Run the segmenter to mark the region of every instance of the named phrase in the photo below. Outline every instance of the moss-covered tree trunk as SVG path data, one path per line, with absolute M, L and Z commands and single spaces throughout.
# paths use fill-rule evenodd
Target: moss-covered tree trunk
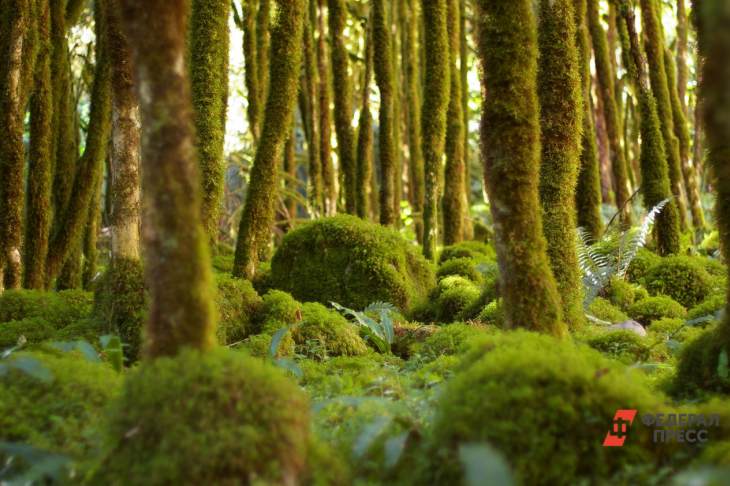
M 633 67 L 629 72 L 634 74 L 633 82 L 637 89 L 640 120 L 641 147 L 640 162 L 644 205 L 648 210 L 672 195 L 669 179 L 668 170 L 656 102 L 646 79 L 643 56 L 636 29 L 633 9 L 628 4 L 622 3 L 622 15 L 627 28 Z M 679 252 L 680 239 L 679 218 L 676 206 L 671 200 L 664 208 L 657 218 L 655 229 L 656 243 L 658 252 L 663 255 Z
M 576 190 L 576 201 L 577 225 L 584 228 L 593 239 L 597 240 L 602 232 L 601 206 L 602 202 L 600 170 L 596 145 L 596 136 L 591 98 L 591 85 L 590 64 L 591 54 L 590 37 L 586 20 L 586 0 L 574 0 L 574 10 L 576 30 L 576 45 L 579 56 L 579 70 L 581 78 L 582 122 L 579 169 Z
M 96 186 L 101 178 L 111 127 L 111 82 L 110 63 L 106 30 L 106 13 L 105 0 L 97 0 L 98 6 L 94 9 L 96 37 L 96 61 L 87 134 L 84 151 L 76 164 L 76 171 L 66 205 L 62 207 L 56 207 L 55 223 L 49 244 L 49 249 L 46 265 L 47 284 L 60 274 L 62 267 L 76 248 L 81 248 L 84 228 L 88 219 L 88 211 Z
M 258 69 L 258 50 L 256 30 L 256 19 L 259 1 L 257 0 L 244 0 L 242 5 L 243 55 L 244 59 L 245 81 L 247 96 L 247 115 L 250 132 L 255 142 L 258 138 L 260 133 L 260 119 L 262 110 L 260 96 Z
M 185 65 L 188 4 L 185 0 L 120 0 L 122 18 L 132 55 L 142 123 L 142 189 L 144 213 L 145 279 L 150 291 L 151 301 L 146 336 L 146 353 L 151 357 L 175 354 L 184 347 L 207 349 L 213 345 L 215 338 L 215 316 L 212 298 L 212 275 L 201 213 L 201 193 L 194 141 L 194 129 L 188 72 Z
M 326 39 L 326 23 L 324 19 L 324 6 L 325 0 L 318 0 L 318 15 L 317 62 L 319 79 L 318 88 L 319 124 L 320 146 L 320 158 L 323 183 L 324 209 L 325 215 L 331 216 L 337 213 L 337 191 L 336 176 L 331 155 L 331 140 L 332 136 L 331 129 L 332 124 L 331 101 L 331 82 L 329 58 Z
M 687 228 L 686 213 L 686 207 L 682 185 L 682 175 L 679 151 L 679 144 L 674 132 L 674 123 L 669 89 L 664 62 L 664 45 L 662 27 L 659 21 L 658 11 L 656 0 L 640 0 L 642 25 L 649 76 L 652 91 L 656 102 L 665 154 L 669 170 L 669 175 L 672 193 L 674 197 L 673 203 L 677 205 L 681 229 Z
M 259 88 L 259 102 L 261 105 L 261 110 L 265 110 L 265 104 L 267 100 L 270 81 L 271 41 L 270 23 L 271 17 L 271 0 L 258 0 L 258 6 L 256 21 L 257 55 L 257 69 Z M 261 121 L 263 124 L 263 117 Z
M 623 151 L 620 144 L 621 129 L 619 113 L 615 98 L 615 74 L 611 68 L 610 55 L 606 34 L 600 23 L 598 8 L 598 0 L 587 0 L 587 20 L 594 51 L 596 72 L 598 81 L 598 91 L 602 102 L 605 125 L 608 138 L 614 192 L 617 206 L 621 211 L 622 222 L 628 226 L 631 222 L 630 207 L 626 204 L 630 196 L 628 178 L 628 171 Z
M 34 289 L 42 289 L 45 285 L 45 262 L 47 253 L 51 219 L 52 141 L 53 132 L 52 121 L 51 74 L 50 61 L 52 49 L 50 41 L 50 6 L 48 0 L 39 1 L 38 35 L 38 57 L 35 70 L 33 91 L 30 101 L 30 139 L 28 159 L 28 173 L 23 250 L 23 287 Z
M 112 130 L 109 177 L 111 254 L 113 263 L 121 259 L 138 262 L 140 258 L 140 142 L 139 109 L 133 77 L 130 48 L 118 14 L 118 0 L 110 0 L 109 27 L 109 49 L 112 68 Z
M 365 220 L 370 217 L 370 190 L 372 174 L 373 138 L 372 117 L 370 105 L 370 88 L 373 66 L 373 47 L 372 28 L 370 23 L 365 42 L 365 66 L 363 74 L 361 105 L 358 126 L 356 183 L 357 187 L 357 215 Z
M 403 21 L 403 25 L 406 32 L 404 51 L 405 49 L 404 61 L 405 65 L 404 74 L 406 85 L 407 120 L 408 134 L 409 166 L 409 195 L 413 216 L 415 233 L 419 244 L 423 242 L 424 173 L 424 166 L 421 136 L 422 131 L 421 122 L 421 76 L 420 65 L 419 32 L 420 19 L 417 0 L 405 0 L 407 4 Z
M 98 265 L 98 254 L 97 245 L 101 215 L 100 202 L 101 204 L 101 190 L 102 180 L 99 178 L 88 209 L 87 224 L 84 230 L 82 252 L 83 250 L 83 263 L 81 275 L 81 288 L 88 290 L 92 288 Z
M 581 277 L 575 245 L 576 237 L 576 217 L 575 192 L 579 165 L 583 108 L 579 56 L 576 47 L 576 32 L 574 10 L 572 0 L 541 0 L 538 32 L 539 56 L 537 89 L 540 107 L 541 145 L 541 157 L 539 190 L 542 209 L 543 230 L 547 241 L 547 252 L 560 294 L 564 320 L 572 328 L 578 328 L 584 320 L 582 304 L 583 298 Z
M 224 145 L 228 91 L 229 32 L 228 23 L 231 2 L 227 0 L 192 0 L 189 39 L 189 65 L 191 73 L 191 88 L 197 137 L 196 141 L 203 191 L 202 209 L 203 221 L 211 243 L 211 248 L 215 248 L 218 234 L 219 210 L 223 193 L 225 164 L 224 157 Z
M 460 39 L 459 46 L 461 95 L 462 103 L 463 131 L 462 129 L 463 139 L 463 154 L 465 174 L 464 177 L 464 202 L 465 212 L 463 222 L 463 235 L 464 239 L 473 239 L 474 235 L 473 223 L 470 214 L 470 209 L 472 200 L 471 179 L 470 140 L 469 132 L 470 114 L 469 102 L 470 94 L 468 79 L 468 74 L 470 67 L 470 52 L 468 40 L 470 37 L 467 31 L 467 0 L 460 0 Z
M 20 251 L 24 195 L 24 148 L 23 141 L 25 106 L 23 102 L 23 75 L 25 43 L 30 42 L 31 8 L 30 0 L 6 0 L 0 4 L 0 123 L 4 131 L 0 139 L 0 289 L 4 285 L 9 288 L 18 288 L 21 283 L 21 256 Z
M 677 0 L 677 20 L 676 43 L 677 89 L 680 103 L 686 119 L 689 116 L 686 96 L 688 79 L 687 51 L 688 47 L 688 21 L 685 0 Z
M 536 80 L 538 50 L 535 19 L 530 0 L 507 2 L 499 0 L 479 0 L 478 51 L 481 64 L 484 97 L 481 130 L 486 182 L 495 229 L 495 240 L 500 272 L 500 290 L 504 299 L 505 323 L 508 328 L 523 327 L 562 336 L 566 328 L 562 322 L 560 297 L 548 262 L 540 212 L 538 185 L 540 165 L 540 132 Z
M 460 11 L 459 0 L 448 0 L 448 6 L 449 68 L 450 89 L 445 146 L 446 162 L 445 166 L 443 198 L 442 202 L 443 212 L 443 240 L 446 245 L 454 244 L 462 240 L 464 235 L 464 222 L 466 215 L 464 142 L 463 144 L 463 110 L 461 86 L 460 60 L 459 55 L 460 50 L 461 30 Z
M 379 152 L 380 172 L 379 196 L 380 206 L 380 223 L 384 225 L 395 225 L 398 215 L 395 210 L 397 166 L 394 135 L 395 126 L 397 122 L 394 118 L 394 85 L 391 30 L 388 22 L 386 8 L 384 0 L 372 0 L 372 5 L 374 64 L 375 79 L 380 93 L 379 128 L 378 148 Z
M 323 212 L 324 207 L 323 190 L 323 185 L 319 131 L 319 107 L 317 99 L 317 61 L 314 42 L 314 30 L 317 18 L 316 0 L 308 0 L 308 16 L 306 17 L 303 35 L 304 62 L 303 79 L 301 90 L 304 100 L 303 122 L 306 130 L 308 161 L 308 169 L 307 192 L 310 212 L 316 217 L 320 216 Z
M 345 207 L 346 212 L 350 214 L 356 214 L 355 155 L 354 136 L 352 126 L 352 84 L 350 79 L 348 53 L 345 41 L 345 30 L 347 15 L 347 8 L 345 0 L 328 0 L 329 29 L 331 40 L 332 88 L 334 92 L 334 118 L 337 141 L 337 152 L 339 159 L 339 165 L 342 176 Z
M 237 239 L 233 271 L 233 276 L 250 278 L 254 276 L 261 252 L 268 250 L 263 246 L 269 241 L 275 215 L 275 204 L 277 199 L 278 169 L 281 160 L 284 143 L 291 132 L 291 122 L 296 101 L 302 54 L 302 38 L 304 16 L 306 12 L 304 0 L 279 0 L 276 21 L 272 29 L 271 48 L 270 80 L 275 89 L 270 90 L 265 111 L 260 142 L 257 148 Z
M 445 143 L 447 116 L 449 102 L 450 80 L 448 22 L 448 0 L 423 0 L 422 6 L 424 29 L 424 43 L 425 61 L 424 65 L 425 73 L 422 115 L 422 150 L 424 161 L 425 181 L 424 204 L 424 228 L 423 247 L 424 255 L 430 259 L 435 258 L 438 229 L 439 182 Z

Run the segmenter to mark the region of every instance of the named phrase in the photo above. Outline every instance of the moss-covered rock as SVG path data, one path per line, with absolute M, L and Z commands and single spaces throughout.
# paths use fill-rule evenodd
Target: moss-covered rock
M 32 344 L 39 343 L 54 336 L 56 330 L 47 322 L 40 318 L 29 317 L 19 320 L 0 323 L 0 350 L 15 346 L 23 336 L 26 342 Z
M 17 321 L 29 318 L 37 318 L 41 319 L 56 329 L 63 327 L 89 315 L 92 305 L 92 297 L 90 293 L 78 290 L 66 290 L 58 292 L 49 292 L 33 290 L 7 290 L 0 294 L 0 322 Z
M 261 298 L 254 289 L 250 281 L 242 279 L 237 279 L 223 273 L 215 278 L 217 290 L 216 299 L 216 305 L 219 315 L 217 335 L 220 344 L 231 344 L 242 340 L 253 332 L 253 322 L 261 307 L 263 302 Z
M 661 261 L 661 257 L 655 253 L 645 248 L 640 248 L 628 267 L 627 276 L 631 282 L 638 283 L 650 269 Z
M 11 355 L 4 363 L 20 360 L 31 360 L 48 372 L 48 380 L 42 380 L 20 371 L 12 369 L 7 374 L 0 374 L 0 435 L 4 441 L 25 443 L 41 449 L 62 453 L 77 458 L 89 453 L 95 445 L 94 433 L 107 402 L 118 394 L 121 376 L 106 364 L 93 363 L 74 353 L 46 352 L 22 352 Z
M 469 258 L 481 261 L 496 261 L 496 254 L 493 248 L 489 245 L 480 241 L 469 240 L 450 245 L 443 248 L 439 256 L 439 263 L 442 264 L 450 260 L 461 258 Z
M 415 246 L 409 243 L 394 231 L 351 216 L 342 215 L 318 220 L 301 226 L 287 234 L 272 261 L 272 284 L 277 288 L 291 292 L 294 297 L 303 301 L 315 301 L 326 304 L 332 301 L 354 309 L 361 309 L 376 301 L 388 301 L 406 311 L 425 298 L 435 283 L 434 271 Z
M 719 360 L 723 352 L 726 356 L 730 355 L 730 350 L 723 347 L 723 339 L 720 328 L 713 327 L 699 334 L 696 338 L 685 344 L 680 353 L 673 390 L 677 395 L 686 396 L 691 396 L 704 391 L 724 393 L 730 392 L 730 380 L 727 376 L 727 362 L 722 371 Z
M 502 327 L 504 323 L 504 311 L 502 298 L 494 300 L 488 304 L 481 310 L 476 319 L 479 322 L 484 324 Z
M 647 272 L 644 278 L 646 289 L 653 295 L 668 295 L 688 309 L 701 302 L 710 291 L 711 287 L 711 277 L 694 257 L 680 256 L 666 257 Z
M 604 480 L 633 466 L 640 475 L 627 480 L 638 484 L 649 477 L 653 465 L 660 465 L 666 460 L 653 444 L 650 429 L 635 427 L 623 448 L 605 448 L 601 443 L 617 409 L 632 408 L 643 410 L 667 409 L 658 395 L 648 390 L 641 377 L 583 345 L 526 332 L 508 332 L 486 337 L 476 345 L 462 361 L 462 368 L 448 384 L 440 396 L 433 431 L 434 454 L 429 460 L 441 484 L 458 484 L 462 477 L 462 468 L 457 454 L 461 444 L 488 442 L 501 451 L 522 484 L 576 484 Z
M 312 347 L 323 348 L 328 356 L 355 356 L 365 354 L 368 347 L 358 333 L 355 327 L 336 311 L 330 310 L 318 303 L 305 303 L 302 307 L 302 320 L 291 329 L 294 340 L 302 354 L 311 355 Z
M 629 319 L 628 316 L 622 311 L 607 300 L 597 296 L 590 304 L 588 308 L 588 313 L 593 316 L 601 320 L 613 323 L 621 322 Z
M 488 331 L 487 327 L 482 325 L 459 323 L 455 323 L 440 327 L 438 331 L 424 341 L 421 345 L 417 347 L 417 353 L 428 360 L 432 360 L 444 355 L 454 355 L 466 350 L 473 339 L 483 335 Z
M 637 302 L 630 307 L 628 311 L 629 316 L 643 325 L 648 326 L 655 320 L 666 317 L 673 318 L 682 318 L 686 316 L 686 309 L 679 303 L 667 296 L 660 295 L 643 299 Z
M 480 289 L 469 281 L 459 280 L 453 277 L 445 279 L 444 284 L 439 284 L 439 292 L 434 303 L 434 315 L 437 321 L 442 322 L 452 322 L 459 319 L 464 311 L 470 307 L 479 300 L 481 293 Z
M 650 355 L 650 343 L 644 338 L 629 330 L 615 330 L 601 333 L 587 340 L 587 344 L 593 348 L 619 360 L 628 364 L 640 361 L 646 361 Z
M 715 316 L 720 310 L 725 308 L 726 298 L 724 294 L 714 294 L 709 296 L 701 302 L 690 309 L 687 314 L 687 319 L 695 319 L 707 316 Z
M 300 476 L 305 471 L 309 431 L 308 400 L 301 390 L 278 370 L 262 361 L 224 348 L 218 348 L 206 353 L 186 349 L 174 357 L 164 357 L 141 365 L 128 375 L 120 399 L 114 403 L 106 431 L 106 453 L 94 481 L 109 484 L 155 485 L 170 484 L 237 484 L 251 481 L 266 484 L 285 484 Z
M 477 259 L 466 257 L 459 257 L 450 259 L 439 265 L 436 275 L 438 279 L 454 275 L 459 275 L 469 279 L 473 282 L 478 284 L 482 282 L 484 278 L 479 268 L 480 263 Z
M 614 305 L 625 311 L 637 300 L 646 296 L 642 289 L 622 279 L 616 278 L 612 278 L 606 291 L 606 295 L 609 301 Z
M 264 295 L 263 300 L 258 319 L 264 325 L 273 322 L 277 322 L 287 324 L 293 324 L 301 319 L 302 304 L 292 297 L 289 293 L 278 290 L 271 290 Z

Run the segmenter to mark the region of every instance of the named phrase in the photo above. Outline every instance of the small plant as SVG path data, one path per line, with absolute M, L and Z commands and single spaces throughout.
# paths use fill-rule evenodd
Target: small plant
M 618 230 L 608 231 L 599 242 L 591 243 L 589 233 L 583 228 L 578 228 L 577 243 L 577 251 L 579 263 L 583 276 L 585 291 L 584 307 L 588 307 L 601 290 L 605 288 L 613 276 L 623 280 L 631 263 L 636 256 L 640 248 L 645 245 L 650 232 L 656 218 L 671 199 L 667 198 L 659 203 L 650 210 L 644 218 L 641 225 L 622 232 Z M 612 249 L 607 254 L 606 248 Z
M 395 337 L 393 322 L 390 314 L 396 310 L 395 306 L 389 303 L 383 302 L 374 302 L 367 306 L 362 312 L 356 311 L 340 305 L 331 301 L 332 306 L 344 315 L 354 317 L 354 323 L 363 328 L 367 337 L 381 353 L 390 353 Z M 369 316 L 369 313 L 378 315 L 379 320 L 374 319 Z

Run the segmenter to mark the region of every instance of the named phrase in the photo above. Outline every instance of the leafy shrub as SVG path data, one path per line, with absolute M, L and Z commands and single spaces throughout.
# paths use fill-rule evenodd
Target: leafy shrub
M 76 353 L 46 352 L 15 352 L 6 360 L 23 360 L 47 371 L 36 376 L 16 370 L 11 370 L 5 374 L 0 374 L 0 435 L 4 441 L 21 442 L 50 451 L 61 452 L 78 458 L 90 452 L 95 445 L 93 433 L 98 424 L 105 406 L 117 393 L 121 382 L 120 375 L 104 363 L 92 363 Z
M 665 317 L 674 318 L 682 318 L 686 316 L 686 309 L 680 304 L 668 296 L 656 296 L 643 299 L 630 307 L 628 313 L 630 317 L 645 326 L 650 325 L 652 321 Z
M 462 476 L 458 455 L 459 445 L 487 442 L 499 450 L 510 463 L 522 484 L 590 484 L 633 466 L 653 466 L 639 468 L 631 483 L 641 483 L 648 479 L 652 467 L 661 465 L 666 460 L 653 442 L 650 429 L 632 428 L 630 439 L 622 448 L 605 448 L 601 443 L 617 409 L 666 410 L 659 396 L 649 390 L 642 378 L 583 345 L 523 331 L 514 331 L 489 336 L 478 342 L 462 361 L 461 370 L 447 383 L 438 403 L 429 458 L 431 468 L 429 482 L 438 477 L 438 484 L 461 484 Z
M 664 257 L 661 262 L 650 269 L 644 277 L 646 289 L 653 295 L 661 294 L 669 296 L 687 308 L 691 307 L 701 302 L 710 291 L 711 279 L 709 275 L 698 261 L 692 257 L 682 256 Z
M 180 484 L 235 484 L 252 480 L 266 484 L 287 483 L 305 472 L 309 437 L 309 403 L 304 393 L 278 370 L 263 361 L 222 347 L 205 353 L 186 349 L 174 357 L 165 357 L 144 363 L 132 371 L 127 378 L 120 398 L 113 405 L 105 432 L 106 440 L 105 454 L 94 479 L 95 483 L 145 485 Z
M 467 258 L 479 261 L 493 261 L 497 258 L 494 249 L 489 245 L 480 241 L 467 240 L 443 248 L 439 256 L 439 263 L 442 264 L 450 260 L 463 258 Z
M 229 275 L 216 275 L 216 285 L 217 289 L 216 300 L 216 305 L 219 315 L 217 333 L 218 341 L 222 344 L 231 344 L 242 340 L 254 331 L 253 321 L 255 316 L 259 311 L 263 301 L 254 289 L 250 281 L 234 278 Z
M 34 290 L 7 290 L 0 294 L 0 322 L 19 321 L 28 318 L 39 318 L 54 328 L 58 329 L 88 316 L 91 309 L 92 299 L 90 293 L 78 290 L 65 290 L 57 292 L 49 292 Z
M 55 333 L 55 329 L 43 319 L 31 317 L 19 320 L 0 323 L 0 351 L 13 346 L 17 344 L 22 335 L 26 340 L 29 344 L 35 344 L 51 338 Z
M 432 360 L 443 355 L 454 355 L 466 350 L 473 339 L 486 333 L 488 327 L 479 325 L 473 325 L 461 323 L 455 323 L 440 327 L 438 331 L 424 341 L 417 349 L 418 354 L 430 360 Z
M 292 293 L 295 298 L 304 301 L 315 301 L 326 304 L 333 301 L 357 310 L 362 309 L 371 302 L 382 301 L 391 302 L 401 309 L 408 310 L 419 302 L 424 300 L 435 283 L 435 277 L 432 266 L 421 254 L 418 248 L 405 240 L 395 231 L 360 219 L 353 216 L 341 215 L 334 217 L 320 219 L 303 225 L 288 233 L 272 259 L 272 283 L 275 287 Z
M 403 358 L 408 358 L 417 351 L 418 345 L 434 334 L 439 331 L 440 327 L 435 325 L 424 325 L 417 323 L 402 323 L 394 328 L 395 339 L 392 348 L 394 354 Z
M 647 361 L 650 355 L 650 346 L 646 338 L 642 337 L 631 331 L 625 330 L 615 330 L 602 333 L 589 339 L 587 343 L 589 346 L 601 352 L 609 355 L 619 360 L 628 364 L 638 361 Z
M 459 258 L 452 258 L 439 265 L 436 275 L 438 279 L 453 275 L 457 275 L 462 276 L 477 284 L 481 283 L 483 281 L 483 277 L 478 267 L 481 263 L 474 258 L 464 257 Z
M 622 322 L 628 320 L 628 316 L 618 308 L 616 307 L 607 300 L 597 296 L 591 303 L 588 309 L 589 314 L 603 321 L 606 321 L 612 323 Z
M 309 342 L 316 342 L 324 348 L 328 356 L 353 356 L 365 354 L 367 350 L 367 346 L 354 327 L 342 316 L 336 312 L 328 309 L 319 303 L 305 303 L 302 307 L 302 320 L 292 328 L 292 335 L 299 349 L 303 350 L 303 354 L 310 354 L 307 346 Z

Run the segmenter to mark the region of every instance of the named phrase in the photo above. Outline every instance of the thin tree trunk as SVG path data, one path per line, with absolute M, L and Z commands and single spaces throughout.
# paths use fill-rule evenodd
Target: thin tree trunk
M 369 24 L 365 44 L 365 67 L 363 75 L 361 106 L 358 127 L 357 154 L 357 171 L 356 175 L 357 193 L 357 214 L 360 218 L 368 219 L 371 211 L 370 202 L 370 194 L 372 173 L 373 139 L 372 116 L 370 106 L 370 88 L 373 66 L 373 53 L 372 20 Z

